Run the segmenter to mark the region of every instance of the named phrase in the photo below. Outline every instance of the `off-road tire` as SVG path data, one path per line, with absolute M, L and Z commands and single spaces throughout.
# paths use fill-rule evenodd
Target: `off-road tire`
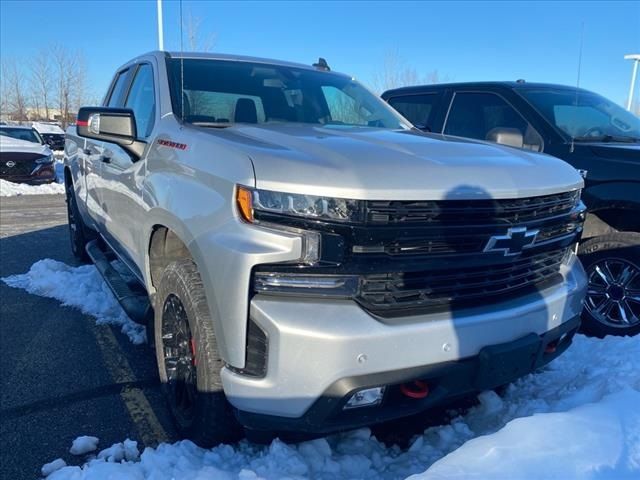
M 80 263 L 90 263 L 91 261 L 86 251 L 86 245 L 95 238 L 95 234 L 84 223 L 80 214 L 72 185 L 68 181 L 65 185 L 69 236 L 70 244 L 73 255 Z
M 160 280 L 155 298 L 154 328 L 156 356 L 160 379 L 177 429 L 180 434 L 205 448 L 236 441 L 242 437 L 243 431 L 234 416 L 231 407 L 224 394 L 221 379 L 221 371 L 223 363 L 220 357 L 202 282 L 196 266 L 190 258 L 173 262 L 166 267 Z M 169 380 L 165 361 L 166 341 L 163 337 L 163 322 L 167 323 L 164 312 L 177 297 L 187 316 L 189 334 L 193 340 L 191 351 L 195 359 L 194 366 L 196 370 L 197 390 L 190 415 L 184 415 L 180 408 L 176 407 L 173 388 Z
M 640 271 L 640 234 L 632 232 L 617 232 L 590 239 L 582 244 L 579 249 L 579 256 L 590 280 L 595 274 L 596 266 L 604 266 L 605 262 L 614 262 L 620 269 L 620 265 L 630 265 L 636 272 Z M 599 299 L 591 294 L 595 291 L 591 281 L 582 317 L 582 331 L 588 335 L 595 336 L 601 338 L 608 335 L 623 336 L 632 336 L 640 333 L 640 323 L 627 326 L 621 325 L 617 326 L 596 317 L 590 310 L 590 298 Z M 640 273 L 625 288 L 626 292 L 634 291 L 634 298 L 640 292 L 636 292 L 640 287 Z M 640 305 L 629 299 L 626 305 L 632 305 L 636 312 L 640 310 Z

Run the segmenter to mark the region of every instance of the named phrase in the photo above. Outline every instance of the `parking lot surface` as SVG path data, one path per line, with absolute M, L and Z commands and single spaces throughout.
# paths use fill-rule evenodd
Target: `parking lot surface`
M 0 281 L 0 403 L 1 407 L 0 452 L 0 478 L 10 480 L 39 478 L 42 464 L 59 457 L 71 464 L 82 464 L 81 459 L 68 453 L 73 439 L 80 435 L 94 435 L 100 438 L 100 449 L 127 438 L 136 439 L 142 447 L 175 438 L 164 402 L 161 396 L 152 353 L 147 345 L 134 345 L 116 328 L 95 324 L 95 319 L 73 308 L 61 306 L 58 301 L 29 294 L 23 290 L 11 288 Z M 0 277 L 27 272 L 33 263 L 45 258 L 50 258 L 72 265 L 77 265 L 69 250 L 66 220 L 66 208 L 63 195 L 40 195 L 0 198 Z

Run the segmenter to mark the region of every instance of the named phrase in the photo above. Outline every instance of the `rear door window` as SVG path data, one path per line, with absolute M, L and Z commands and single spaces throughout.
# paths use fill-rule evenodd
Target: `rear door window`
M 399 96 L 395 96 L 389 99 L 388 103 L 416 126 L 423 129 L 427 128 L 431 130 L 432 126 L 432 116 L 439 101 L 442 95 L 435 93 L 429 93 L 427 94 L 419 94 Z

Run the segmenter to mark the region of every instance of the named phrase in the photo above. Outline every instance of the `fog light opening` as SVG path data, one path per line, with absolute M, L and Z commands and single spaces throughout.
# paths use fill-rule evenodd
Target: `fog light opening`
M 386 387 L 378 387 L 361 390 L 353 394 L 349 399 L 343 408 L 345 410 L 356 408 L 380 405 L 382 401 Z

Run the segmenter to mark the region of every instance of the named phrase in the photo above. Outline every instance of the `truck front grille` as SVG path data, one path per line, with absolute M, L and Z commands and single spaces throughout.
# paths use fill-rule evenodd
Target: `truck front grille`
M 374 225 L 421 224 L 434 224 L 438 223 L 467 225 L 490 224 L 510 224 L 533 220 L 538 220 L 567 213 L 573 209 L 579 202 L 579 191 L 572 191 L 557 194 L 517 199 L 444 200 L 438 201 L 369 201 L 366 205 L 366 216 L 368 223 Z
M 562 261 L 568 249 L 561 249 L 525 256 L 510 263 L 500 265 L 468 268 L 461 265 L 454 268 L 416 272 L 401 272 L 365 275 L 361 277 L 360 291 L 356 300 L 366 309 L 381 316 L 394 316 L 407 315 L 409 311 L 413 310 L 422 312 L 444 306 L 451 307 L 473 306 L 479 302 L 488 303 L 493 301 L 507 299 L 510 294 L 528 287 L 543 288 L 559 278 L 559 272 Z

